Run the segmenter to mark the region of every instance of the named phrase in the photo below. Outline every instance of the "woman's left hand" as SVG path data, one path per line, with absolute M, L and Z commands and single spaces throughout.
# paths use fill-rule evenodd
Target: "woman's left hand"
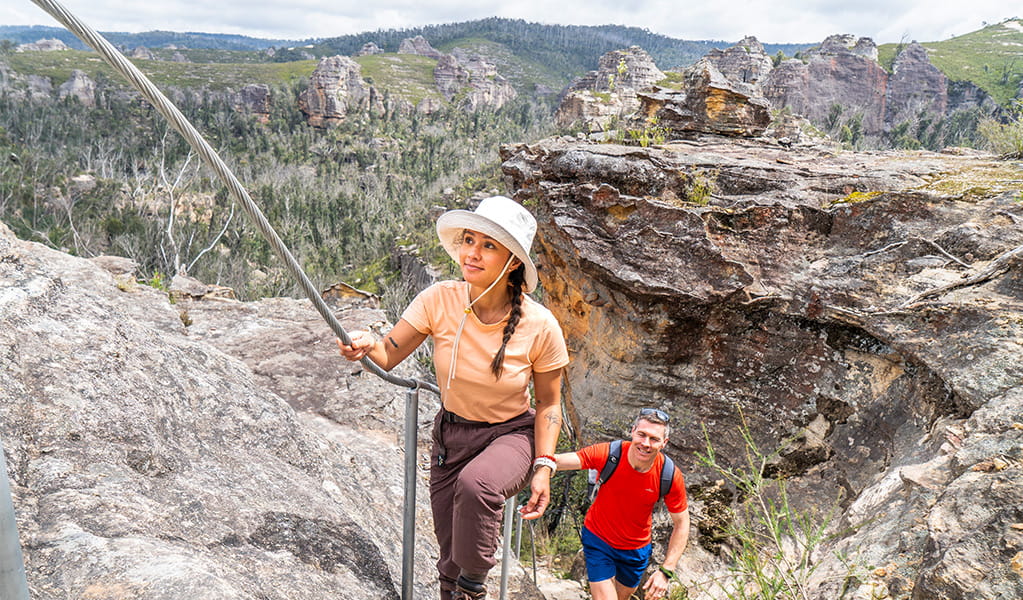
M 540 467 L 534 473 L 531 482 L 531 496 L 529 500 L 520 510 L 521 517 L 528 520 L 537 519 L 543 515 L 550 501 L 550 470 L 546 467 Z

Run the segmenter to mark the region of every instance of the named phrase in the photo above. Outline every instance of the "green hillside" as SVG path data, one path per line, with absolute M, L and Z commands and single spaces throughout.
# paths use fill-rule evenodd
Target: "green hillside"
M 928 50 L 931 62 L 952 80 L 969 81 L 981 88 L 1002 106 L 1008 105 L 1017 94 L 1023 81 L 1023 19 L 1013 18 L 970 33 L 943 41 L 920 43 Z M 879 61 L 889 69 L 896 54 L 901 48 L 901 44 L 886 44 L 879 47 Z

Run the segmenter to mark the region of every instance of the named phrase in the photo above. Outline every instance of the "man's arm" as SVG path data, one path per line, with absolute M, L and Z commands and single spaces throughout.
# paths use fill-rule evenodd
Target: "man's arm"
M 669 513 L 673 522 L 673 529 L 662 566 L 673 573 L 687 545 L 690 526 L 690 520 L 688 509 L 678 513 Z M 645 597 L 654 600 L 665 596 L 670 582 L 668 577 L 659 569 L 650 576 L 644 587 L 646 593 Z

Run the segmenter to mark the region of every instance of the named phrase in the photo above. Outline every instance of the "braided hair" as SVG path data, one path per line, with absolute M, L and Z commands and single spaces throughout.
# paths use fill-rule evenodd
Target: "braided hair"
M 510 273 L 508 286 L 510 295 L 511 309 L 510 317 L 503 331 L 502 345 L 496 354 L 491 364 L 491 370 L 497 380 L 503 372 L 503 363 L 506 347 L 510 338 L 513 334 L 522 315 L 523 289 L 525 281 L 525 266 L 521 265 Z

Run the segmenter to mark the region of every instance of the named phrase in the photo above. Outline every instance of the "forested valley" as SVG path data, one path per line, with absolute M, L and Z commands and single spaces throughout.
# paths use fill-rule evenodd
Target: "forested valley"
M 541 100 L 521 99 L 499 110 L 486 109 L 471 113 L 445 109 L 429 114 L 395 111 L 379 116 L 367 113 L 352 114 L 342 125 L 324 130 L 308 127 L 296 106 L 298 86 L 274 91 L 271 119 L 267 125 L 231 108 L 219 94 L 188 93 L 178 107 L 220 153 L 316 284 L 326 286 L 339 280 L 380 293 L 392 275 L 386 264 L 394 244 L 429 241 L 429 206 L 455 203 L 476 191 L 501 189 L 497 151 L 501 143 L 536 139 L 549 133 L 552 107 Z M 81 256 L 118 255 L 134 259 L 143 278 L 152 285 L 166 286 L 175 273 L 184 272 L 202 281 L 231 287 L 243 299 L 298 293 L 297 289 L 270 249 L 221 185 L 181 138 L 147 102 L 114 90 L 98 95 L 95 109 L 71 99 L 40 103 L 0 97 L 0 219 L 21 237 Z

